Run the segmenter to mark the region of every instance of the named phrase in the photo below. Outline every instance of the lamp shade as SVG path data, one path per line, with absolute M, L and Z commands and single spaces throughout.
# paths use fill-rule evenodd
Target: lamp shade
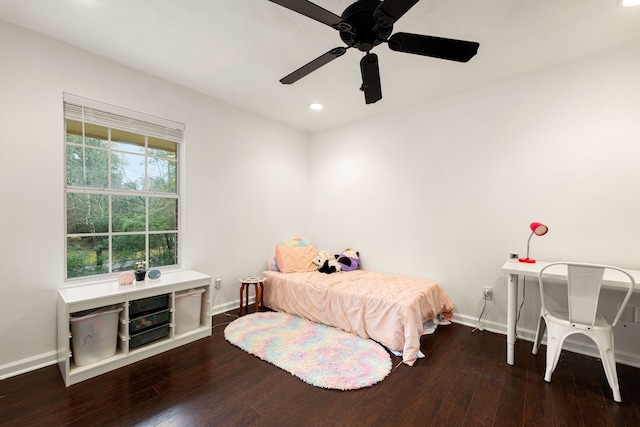
M 538 236 L 542 236 L 546 234 L 548 231 L 548 227 L 545 225 L 541 223 L 537 222 L 533 222 L 530 224 L 530 228 L 533 233 Z

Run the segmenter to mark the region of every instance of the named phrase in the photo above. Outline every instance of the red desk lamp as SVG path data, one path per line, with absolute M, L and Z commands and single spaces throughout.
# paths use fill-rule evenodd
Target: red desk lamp
M 533 222 L 529 225 L 532 232 L 528 239 L 527 246 L 527 251 L 526 258 L 519 258 L 519 262 L 528 263 L 535 263 L 536 261 L 535 259 L 529 258 L 529 247 L 530 241 L 533 235 L 541 236 L 545 235 L 548 231 L 548 227 L 541 223 L 537 222 Z

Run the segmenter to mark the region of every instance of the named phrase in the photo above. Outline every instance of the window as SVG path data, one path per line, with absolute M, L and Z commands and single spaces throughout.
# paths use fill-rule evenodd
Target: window
M 65 205 L 66 209 L 66 279 L 107 274 L 132 269 L 136 261 L 145 260 L 151 268 L 179 265 L 179 244 L 180 194 L 179 190 L 180 162 L 179 156 L 184 128 L 181 124 L 65 94 L 64 99 L 66 161 Z

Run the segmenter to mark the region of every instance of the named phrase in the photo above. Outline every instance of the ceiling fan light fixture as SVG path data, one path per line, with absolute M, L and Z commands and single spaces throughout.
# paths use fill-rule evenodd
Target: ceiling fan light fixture
M 312 110 L 318 111 L 323 109 L 324 107 L 324 105 L 320 103 L 315 102 L 309 104 L 309 108 Z

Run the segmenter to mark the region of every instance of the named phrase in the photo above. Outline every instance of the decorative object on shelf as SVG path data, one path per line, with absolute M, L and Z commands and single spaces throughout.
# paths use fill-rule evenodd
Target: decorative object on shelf
M 536 222 L 532 222 L 530 225 L 531 233 L 527 242 L 527 247 L 526 258 L 519 258 L 519 262 L 528 263 L 535 263 L 536 261 L 535 259 L 529 258 L 529 247 L 530 241 L 533 235 L 541 236 L 545 235 L 548 231 L 548 227 L 542 223 Z
M 148 271 L 148 278 L 151 280 L 156 280 L 160 278 L 161 274 L 160 270 L 156 269 L 152 269 Z
M 144 281 L 145 279 L 147 269 L 147 265 L 146 261 L 137 261 L 135 264 L 135 275 L 136 281 Z
M 135 277 L 134 272 L 130 271 L 127 271 L 120 273 L 118 277 L 118 281 L 119 285 L 130 285 L 134 283 Z

